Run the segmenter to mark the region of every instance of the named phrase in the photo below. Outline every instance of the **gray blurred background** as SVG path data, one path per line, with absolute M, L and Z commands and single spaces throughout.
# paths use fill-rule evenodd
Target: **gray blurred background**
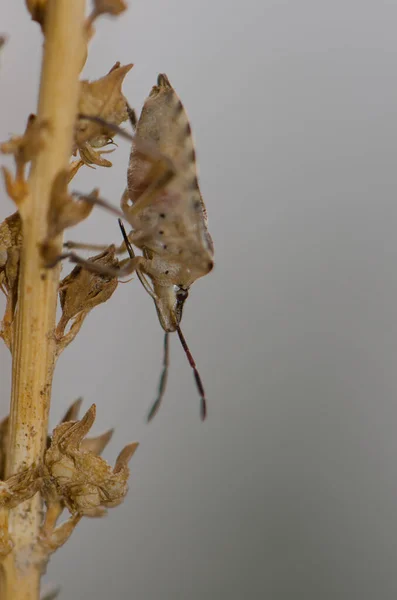
M 163 336 L 151 301 L 136 280 L 120 286 L 109 303 L 96 309 L 87 319 L 77 339 L 60 360 L 55 379 L 51 421 L 53 427 L 73 399 L 84 395 L 85 407 L 97 402 L 96 433 L 114 425 L 117 431 L 105 455 L 112 462 L 123 444 L 136 439 L 142 444 L 131 463 L 130 493 L 125 503 L 101 520 L 84 519 L 67 545 L 53 557 L 45 580 L 62 585 L 62 599 L 203 600 L 284 599 L 320 600 L 395 600 L 397 593 L 397 100 L 397 3 L 378 0 L 244 0 L 130 0 L 130 9 L 121 19 L 100 21 L 84 74 L 92 80 L 106 73 L 116 60 L 136 63 L 123 86 L 130 103 L 139 110 L 159 72 L 166 72 L 189 112 L 196 141 L 202 187 L 216 249 L 216 267 L 212 274 L 195 284 L 184 313 L 184 330 L 202 374 L 209 399 L 209 420 L 202 425 L 192 374 L 176 337 L 172 337 L 170 378 L 164 406 L 150 426 L 144 420 L 155 393 L 161 365 Z M 1 59 L 0 140 L 21 132 L 28 113 L 35 110 L 41 47 L 40 29 L 30 22 L 22 1 L 1 0 L 0 29 L 10 36 Z M 76 180 L 81 191 L 100 185 L 103 196 L 117 204 L 125 184 L 128 145 L 120 140 L 112 169 L 87 170 Z M 88 242 L 116 242 L 121 238 L 114 217 L 96 210 L 89 220 L 66 237 Z M 9 411 L 10 357 L 1 347 L 1 415 Z M 13 210 L 1 188 L 1 218 Z

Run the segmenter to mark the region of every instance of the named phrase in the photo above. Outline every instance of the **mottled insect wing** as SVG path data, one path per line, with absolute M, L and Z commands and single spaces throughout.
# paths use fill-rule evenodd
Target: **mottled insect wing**
M 128 202 L 124 202 L 123 209 L 134 230 L 133 243 L 147 251 L 181 262 L 189 263 L 198 276 L 206 274 L 212 267 L 213 245 L 207 229 L 207 215 L 198 185 L 195 152 L 191 129 L 185 109 L 166 76 L 161 74 L 145 102 L 136 129 L 136 143 L 132 149 L 128 173 Z M 142 148 L 145 144 L 153 150 L 147 153 Z

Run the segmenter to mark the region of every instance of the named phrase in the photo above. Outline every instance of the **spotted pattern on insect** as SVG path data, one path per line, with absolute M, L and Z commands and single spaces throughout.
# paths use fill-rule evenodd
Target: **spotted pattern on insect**
M 152 279 L 160 321 L 165 331 L 174 331 L 179 324 L 183 305 L 178 305 L 179 318 L 175 313 L 176 303 L 174 286 L 187 291 L 192 283 L 212 270 L 214 250 L 211 237 L 207 229 L 207 215 L 200 191 L 197 176 L 196 156 L 191 129 L 185 109 L 166 76 L 161 74 L 144 104 L 136 129 L 136 140 L 150 144 L 159 155 L 150 156 L 141 150 L 138 143 L 132 147 L 128 172 L 128 193 L 122 202 L 122 209 L 133 230 L 129 237 L 133 245 L 143 250 L 147 258 L 138 268 Z

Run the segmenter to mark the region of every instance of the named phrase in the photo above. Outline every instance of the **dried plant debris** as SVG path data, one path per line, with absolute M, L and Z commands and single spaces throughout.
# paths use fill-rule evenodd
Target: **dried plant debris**
M 7 454 L 8 443 L 9 437 L 9 416 L 3 419 L 0 423 L 0 479 L 2 482 L 5 478 L 5 474 Z
M 0 289 L 5 294 L 7 301 L 4 316 L 1 325 L 0 335 L 3 339 L 9 349 L 11 349 L 12 331 L 11 329 L 13 321 L 17 301 L 18 287 L 19 265 L 20 250 L 22 243 L 22 223 L 19 213 L 15 212 L 4 220 L 0 225 Z
M 94 11 L 98 17 L 100 14 L 108 14 L 114 16 L 118 15 L 124 11 L 125 11 L 127 7 L 126 3 L 122 0 L 94 0 Z
M 91 310 L 100 304 L 105 302 L 111 297 L 118 285 L 118 279 L 113 276 L 90 272 L 78 264 L 60 283 L 59 293 L 62 315 L 55 332 L 58 343 L 58 351 L 60 352 L 72 341 L 79 330 L 85 318 Z M 110 246 L 107 250 L 87 260 L 92 264 L 101 267 L 117 269 L 119 264 L 115 255 L 116 251 L 114 246 Z M 71 323 L 69 332 L 65 334 L 65 328 Z
M 73 179 L 80 169 L 85 163 L 80 159 L 76 159 L 78 160 L 72 161 L 69 165 L 69 182 Z
M 56 598 L 58 598 L 60 591 L 61 587 L 55 587 L 51 586 L 50 589 L 44 589 L 42 595 L 40 596 L 40 600 L 56 600 Z
M 2 167 L 5 184 L 7 192 L 11 199 L 19 206 L 28 194 L 28 186 L 25 175 L 26 166 L 40 151 L 44 147 L 45 141 L 44 135 L 48 127 L 48 123 L 38 121 L 35 115 L 30 115 L 28 119 L 25 131 L 22 136 L 16 136 L 5 142 L 0 145 L 0 151 L 4 154 L 8 154 L 13 155 L 15 161 L 16 169 L 15 177 L 13 177 L 9 169 Z
M 56 177 L 53 183 L 51 193 L 50 204 L 47 218 L 48 220 L 48 235 L 49 239 L 54 238 L 60 234 L 66 229 L 77 225 L 89 216 L 94 205 L 84 201 L 79 198 L 68 193 L 68 185 L 70 181 L 71 173 L 70 169 L 60 172 Z M 91 194 L 95 197 L 99 193 L 95 189 Z
M 122 93 L 122 85 L 125 77 L 133 65 L 120 66 L 120 63 L 116 63 L 106 76 L 91 82 L 85 80 L 81 81 L 81 89 L 78 110 L 80 115 L 99 117 L 108 124 L 118 126 L 128 118 L 127 103 Z M 102 154 L 110 152 L 112 150 L 98 150 L 113 143 L 114 129 L 105 125 L 81 118 L 77 121 L 75 136 L 75 152 L 79 151 L 81 159 L 86 165 L 111 166 L 112 162 L 102 158 Z
M 47 0 L 25 0 L 27 8 L 31 15 L 32 20 L 38 22 L 43 29 L 45 17 L 47 5 Z
M 128 490 L 127 482 L 129 474 L 128 463 L 137 448 L 137 443 L 128 444 L 119 454 L 114 469 L 100 457 L 84 448 L 83 440 L 94 423 L 96 410 L 93 404 L 80 421 L 63 423 L 57 426 L 53 433 L 50 446 L 44 455 L 44 482 L 43 493 L 51 502 L 57 498 L 62 501 L 73 515 L 90 516 L 101 516 L 105 513 L 107 508 L 116 506 L 122 502 Z
M 32 497 L 41 488 L 41 483 L 40 470 L 35 465 L 21 472 L 10 477 L 5 481 L 0 481 L 0 507 L 4 506 L 8 508 L 12 508 L 24 501 Z
M 43 257 L 48 264 L 56 260 L 59 254 L 57 238 L 65 229 L 76 225 L 88 217 L 92 210 L 93 205 L 69 194 L 68 187 L 72 172 L 68 169 L 60 172 L 55 178 L 52 187 L 49 207 L 47 217 L 47 237 L 41 247 Z M 98 192 L 94 190 L 91 195 L 97 196 Z
M 46 509 L 44 521 L 41 530 L 40 540 L 42 549 L 45 555 L 53 552 L 62 545 L 63 545 L 70 536 L 82 515 L 77 513 L 65 522 L 58 526 L 57 525 L 58 520 L 65 509 L 65 503 L 63 497 L 59 496 L 55 487 L 46 485 L 45 502 L 46 500 Z M 98 436 L 89 438 L 84 438 L 81 442 L 81 447 L 84 451 L 100 455 L 112 437 L 113 431 L 112 429 Z M 61 423 L 65 423 L 71 421 L 77 421 L 82 399 L 78 398 L 70 407 L 62 419 Z M 47 442 L 47 448 L 51 448 L 51 437 L 49 436 Z
M 127 4 L 122 0 L 94 0 L 94 6 L 92 11 L 85 24 L 87 33 L 88 39 L 92 39 L 91 38 L 95 32 L 93 25 L 94 21 L 100 16 L 106 14 L 113 16 L 117 16 L 127 9 Z

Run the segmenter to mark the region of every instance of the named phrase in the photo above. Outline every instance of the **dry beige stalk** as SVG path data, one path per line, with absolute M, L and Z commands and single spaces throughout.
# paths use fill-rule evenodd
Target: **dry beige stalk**
M 32 157 L 32 165 L 28 183 L 28 193 L 18 197 L 18 206 L 23 225 L 23 242 L 21 248 L 18 303 L 14 328 L 12 390 L 7 474 L 13 475 L 41 461 L 47 440 L 47 425 L 55 352 L 54 330 L 59 269 L 43 270 L 39 244 L 47 237 L 47 218 L 52 186 L 55 176 L 68 166 L 72 146 L 74 125 L 76 118 L 79 89 L 78 78 L 85 50 L 85 37 L 84 26 L 85 0 L 48 0 L 46 11 L 44 53 L 37 118 L 39 123 L 48 123 L 44 147 Z M 0 590 L 2 600 L 37 600 L 39 596 L 41 569 L 34 554 L 41 521 L 41 498 L 37 495 L 9 511 L 8 530 L 14 546 L 2 563 Z M 4 539 L 7 531 L 7 519 L 4 513 L 1 517 L 1 529 Z

